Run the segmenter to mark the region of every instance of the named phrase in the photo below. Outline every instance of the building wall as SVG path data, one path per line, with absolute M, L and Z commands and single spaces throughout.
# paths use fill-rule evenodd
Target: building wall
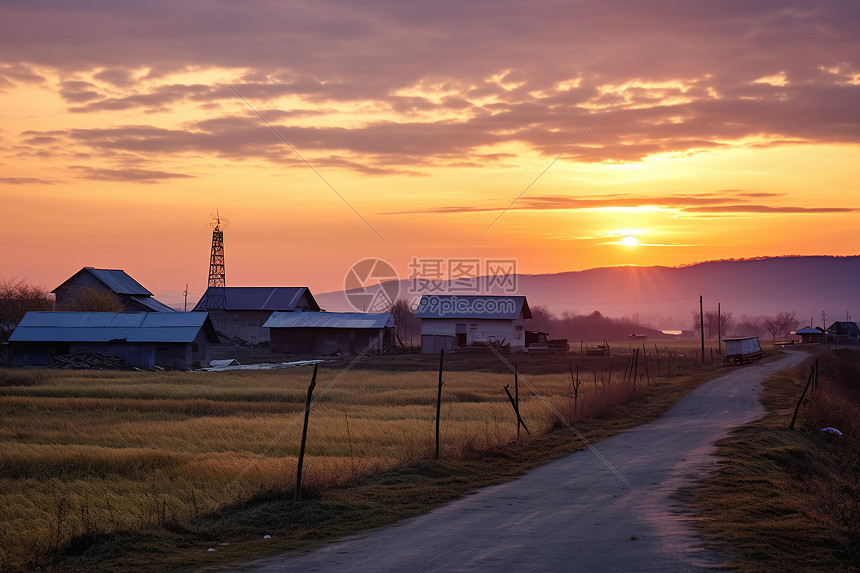
M 52 356 L 58 354 L 69 354 L 69 343 L 63 343 L 21 342 L 14 342 L 12 345 L 12 362 L 13 366 L 43 366 L 51 363 L 53 359 Z
M 296 306 L 297 309 L 304 311 L 312 311 L 319 310 L 319 306 L 315 303 L 311 303 L 310 298 L 306 292 L 300 299 Z
M 450 351 L 456 344 L 456 339 L 454 335 L 427 334 L 421 333 L 421 352 L 427 354 L 438 354 L 441 350 Z
M 210 366 L 209 365 L 211 358 L 210 349 L 211 351 L 211 344 L 205 332 L 202 328 L 191 345 L 189 345 L 190 361 L 190 368 L 197 368 Z
M 112 292 L 107 286 L 88 272 L 81 272 L 70 279 L 63 285 L 55 290 L 55 309 L 61 309 L 77 297 L 80 290 L 86 288 L 92 289 L 101 292 Z M 114 293 L 113 297 L 120 305 L 122 302 L 119 296 Z
M 270 328 L 270 335 L 272 352 L 291 354 L 330 355 L 339 354 L 348 355 L 360 353 L 370 345 L 374 345 L 373 351 L 383 351 L 383 346 L 378 342 L 380 331 L 384 336 L 391 336 L 390 329 L 315 328 Z
M 479 344 L 485 341 L 500 341 L 510 345 L 512 349 L 525 346 L 525 320 L 522 316 L 517 319 L 472 319 L 458 318 L 447 319 L 421 318 L 422 353 L 435 353 L 442 349 L 448 350 L 454 346 Z
M 256 344 L 269 341 L 270 337 L 269 329 L 261 327 L 271 315 L 273 311 L 263 310 L 231 310 L 227 311 L 219 310 L 208 310 L 209 316 L 216 331 L 222 333 L 228 338 L 239 338 L 251 344 Z
M 158 366 L 168 369 L 186 370 L 203 365 L 209 365 L 209 343 L 202 329 L 194 343 L 128 343 L 119 341 L 113 342 L 75 342 L 65 343 L 45 342 L 15 343 L 13 351 L 13 365 L 19 366 L 32 365 L 43 366 L 52 363 L 54 354 L 67 355 L 81 353 L 96 353 L 123 358 L 127 366 L 146 370 Z

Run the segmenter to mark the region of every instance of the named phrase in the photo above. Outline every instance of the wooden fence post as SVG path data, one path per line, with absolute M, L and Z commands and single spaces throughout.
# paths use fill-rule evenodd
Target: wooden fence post
M 575 422 L 576 418 L 578 398 L 578 391 L 580 384 L 578 373 L 579 371 L 578 365 L 577 363 L 576 375 L 575 379 L 572 365 L 572 361 L 569 361 L 569 366 L 571 377 L 574 393 L 574 409 L 573 418 L 570 422 Z
M 648 367 L 648 362 L 647 351 L 644 342 L 643 343 L 643 352 L 645 368 L 646 380 L 648 386 L 650 386 L 650 375 Z
M 296 488 L 294 501 L 301 501 L 302 481 L 302 471 L 306 442 L 309 418 L 309 414 L 312 398 L 312 394 L 316 384 L 317 370 L 318 367 L 315 363 L 313 372 L 312 379 L 308 388 L 305 411 L 304 423 L 297 469 Z
M 518 405 L 515 401 L 509 390 L 509 383 L 503 387 L 511 403 L 516 415 L 517 419 L 517 433 L 519 439 L 519 430 L 520 424 L 530 436 L 530 432 L 521 417 L 519 410 Z
M 443 373 L 443 369 L 444 349 L 440 349 L 439 375 L 438 376 L 437 402 L 436 411 L 436 421 L 435 436 L 436 440 L 435 459 L 439 459 L 440 455 L 440 421 L 441 399 L 442 387 L 444 383 L 442 379 Z
M 817 384 L 818 369 L 817 360 L 813 364 L 811 368 L 807 383 L 796 406 L 789 428 L 793 430 L 800 407 L 805 396 L 810 387 L 810 385 Z

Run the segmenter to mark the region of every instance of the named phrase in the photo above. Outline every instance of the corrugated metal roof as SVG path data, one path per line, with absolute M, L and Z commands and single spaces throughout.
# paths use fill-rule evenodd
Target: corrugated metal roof
M 208 320 L 208 313 L 132 313 L 80 312 L 28 312 L 8 340 L 14 342 L 108 342 L 114 340 L 126 340 L 130 342 L 192 342 Z
M 377 329 L 394 326 L 393 315 L 389 313 L 357 313 L 313 312 L 273 312 L 269 318 L 262 327 L 275 328 L 342 328 L 365 329 Z
M 855 322 L 843 321 L 835 321 L 827 330 L 827 334 L 843 335 L 860 336 L 860 328 Z
M 134 296 L 130 298 L 144 307 L 149 309 L 153 312 L 177 312 L 176 310 L 159 301 L 153 297 L 138 297 Z
M 310 310 L 320 310 L 318 305 L 307 287 L 209 287 L 194 308 L 195 311 L 213 309 L 210 305 L 208 296 L 211 290 L 217 288 L 216 294 L 226 294 L 226 310 L 254 310 L 287 311 L 296 309 L 302 297 L 306 294 L 310 303 Z
M 89 273 L 115 293 L 122 295 L 151 296 L 153 294 L 122 270 L 116 269 L 99 269 L 91 267 L 85 267 L 65 281 L 52 292 L 54 292 L 71 280 L 80 273 L 85 272 Z
M 532 318 L 525 296 L 483 295 L 423 295 L 415 314 L 415 318 L 476 319 L 517 319 L 522 312 L 524 318 Z
M 820 330 L 816 328 L 810 327 L 805 327 L 795 331 L 795 333 L 799 335 L 804 334 L 822 334 L 824 333 Z

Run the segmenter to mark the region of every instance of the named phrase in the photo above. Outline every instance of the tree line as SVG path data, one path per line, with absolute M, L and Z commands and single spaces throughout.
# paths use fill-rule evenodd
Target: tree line
M 785 311 L 779 312 L 775 315 L 744 316 L 735 321 L 732 311 L 723 311 L 717 308 L 713 308 L 705 311 L 701 317 L 698 310 L 691 311 L 692 329 L 698 335 L 702 330 L 702 317 L 704 321 L 704 327 L 705 337 L 710 339 L 719 336 L 726 337 L 763 336 L 770 334 L 774 341 L 778 338 L 786 338 L 801 325 L 794 311 Z

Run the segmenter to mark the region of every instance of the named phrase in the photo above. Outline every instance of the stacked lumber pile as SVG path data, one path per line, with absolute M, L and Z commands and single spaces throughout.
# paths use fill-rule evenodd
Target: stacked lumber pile
M 125 367 L 125 360 L 120 357 L 106 355 L 98 353 L 79 353 L 71 355 L 54 355 L 52 363 L 48 365 L 49 368 L 66 369 L 94 369 L 98 370 L 121 369 Z

